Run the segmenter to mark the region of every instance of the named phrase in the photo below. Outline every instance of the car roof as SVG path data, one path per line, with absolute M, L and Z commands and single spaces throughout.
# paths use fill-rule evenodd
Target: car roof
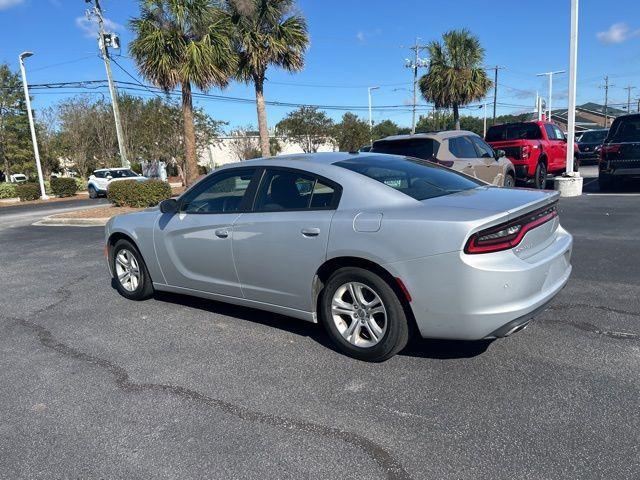
M 234 164 L 235 166 L 242 165 L 261 165 L 265 166 L 272 165 L 280 165 L 283 163 L 291 163 L 292 168 L 296 163 L 305 162 L 323 164 L 331 164 L 359 156 L 376 155 L 380 154 L 365 152 L 320 152 L 318 153 L 305 153 L 281 155 L 274 157 L 253 159 Z
M 464 130 L 446 130 L 442 131 L 437 131 L 413 134 L 393 135 L 374 141 L 374 144 L 381 141 L 397 141 L 420 138 L 427 139 L 442 140 L 463 135 L 467 135 L 480 136 L 473 132 Z
M 107 171 L 127 170 L 131 170 L 131 168 L 125 167 L 116 167 L 114 168 L 107 168 L 95 169 L 94 172 Z

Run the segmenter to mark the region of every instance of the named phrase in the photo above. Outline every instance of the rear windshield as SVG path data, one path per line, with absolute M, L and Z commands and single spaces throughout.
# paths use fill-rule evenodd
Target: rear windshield
M 513 123 L 493 126 L 489 128 L 486 137 L 486 141 L 491 142 L 495 142 L 509 140 L 518 140 L 522 139 L 531 140 L 542 139 L 540 128 L 536 123 Z
M 601 131 L 590 131 L 584 132 L 580 138 L 579 142 L 590 143 L 603 142 L 607 135 L 608 131 L 606 129 Z
M 613 123 L 610 129 L 608 139 L 609 142 L 632 142 L 630 141 L 640 142 L 640 115 L 629 115 L 631 116 L 617 118 Z
M 374 142 L 370 152 L 402 155 L 427 160 L 434 158 L 438 150 L 439 144 L 437 141 L 427 138 L 413 138 L 415 139 L 392 140 L 382 140 Z
M 373 179 L 405 194 L 417 200 L 423 200 L 479 187 L 482 183 L 461 174 L 420 159 L 396 156 L 372 156 L 368 155 L 338 162 L 334 164 Z

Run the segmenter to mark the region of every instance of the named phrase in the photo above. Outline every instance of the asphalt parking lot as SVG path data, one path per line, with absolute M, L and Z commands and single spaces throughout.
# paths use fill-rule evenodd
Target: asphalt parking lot
M 560 201 L 561 222 L 575 237 L 572 280 L 531 327 L 509 338 L 491 342 L 452 342 L 421 340 L 384 364 L 366 364 L 333 352 L 320 326 L 259 311 L 165 293 L 143 303 L 128 302 L 112 288 L 102 255 L 102 228 L 31 227 L 32 218 L 21 221 L 0 212 L 0 478 L 230 478 L 549 479 L 631 479 L 640 477 L 640 292 L 640 196 L 625 190 L 622 194 L 600 195 L 590 183 L 584 190 L 594 194 Z

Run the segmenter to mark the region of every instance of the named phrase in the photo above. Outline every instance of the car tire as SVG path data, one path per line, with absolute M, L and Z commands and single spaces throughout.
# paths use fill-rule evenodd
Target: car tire
M 111 267 L 114 281 L 116 288 L 121 295 L 130 300 L 145 300 L 153 295 L 153 284 L 144 260 L 136 247 L 129 240 L 122 239 L 117 241 L 113 248 L 111 256 Z
M 510 188 L 512 188 L 516 186 L 515 176 L 511 173 L 507 173 L 504 178 L 503 185 L 503 187 Z
M 573 171 L 575 172 L 579 172 L 580 167 L 581 163 L 579 158 L 575 157 L 574 156 L 574 160 Z
M 539 189 L 545 189 L 546 185 L 547 167 L 543 162 L 539 162 L 536 167 L 534 176 L 533 183 L 534 188 Z
M 406 346 L 409 336 L 409 326 L 403 306 L 396 293 L 386 281 L 371 271 L 355 267 L 344 267 L 331 274 L 323 290 L 321 300 L 321 317 L 325 328 L 335 346 L 342 352 L 349 356 L 363 361 L 380 362 L 392 357 Z M 349 284 L 356 289 L 356 296 L 361 297 L 354 302 Z M 347 305 L 352 313 L 337 313 L 350 311 L 340 308 Z M 349 328 L 355 325 L 351 330 L 353 334 L 349 335 Z
M 91 184 L 88 188 L 88 190 L 89 198 L 94 199 L 96 199 L 98 196 L 97 190 Z

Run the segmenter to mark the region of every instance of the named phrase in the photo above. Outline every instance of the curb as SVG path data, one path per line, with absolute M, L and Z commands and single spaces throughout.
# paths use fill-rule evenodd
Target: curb
M 59 217 L 55 215 L 42 217 L 42 219 L 32 224 L 36 226 L 64 226 L 85 227 L 104 226 L 108 222 L 109 218 L 69 218 Z

